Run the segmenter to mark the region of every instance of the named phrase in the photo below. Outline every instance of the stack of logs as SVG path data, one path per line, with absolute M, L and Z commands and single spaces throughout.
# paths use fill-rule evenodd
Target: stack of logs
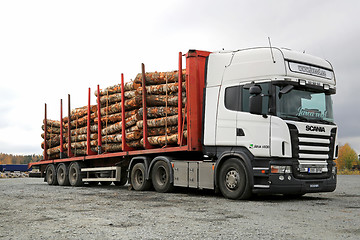
M 147 109 L 148 141 L 150 145 L 159 147 L 176 144 L 178 140 L 178 71 L 170 72 L 154 72 L 145 74 L 146 98 Z M 121 101 L 121 84 L 119 84 L 100 90 L 100 103 L 102 146 L 102 152 L 114 152 L 121 151 L 122 147 L 121 143 L 122 139 L 121 130 L 122 126 Z M 124 104 L 125 112 L 125 137 L 127 145 L 140 150 L 144 147 L 143 132 L 143 119 L 142 96 L 142 74 L 138 74 L 134 81 L 125 83 L 124 88 L 124 92 L 125 100 Z M 72 153 L 76 156 L 86 155 L 87 139 L 87 126 L 88 106 L 71 110 L 71 117 L 70 122 L 67 117 L 63 119 L 64 125 L 64 143 L 63 147 L 65 152 L 68 147 L 68 141 L 67 130 L 69 126 L 71 130 L 71 147 Z M 58 157 L 60 150 L 60 122 L 56 121 L 48 120 L 48 134 L 46 143 L 48 148 L 47 153 L 50 159 Z M 90 106 L 90 145 L 92 151 L 96 151 L 98 144 L 98 122 L 97 105 Z M 183 120 L 183 126 L 179 126 L 184 130 L 180 139 L 187 139 L 185 112 L 186 92 L 185 75 L 187 71 L 183 70 L 182 88 Z M 55 137 L 54 127 L 59 128 Z M 98 94 L 96 90 L 95 97 Z M 41 146 L 44 147 L 44 141 Z
M 44 149 L 45 142 L 47 145 L 47 149 L 51 149 L 60 148 L 60 121 L 52 120 L 47 119 L 47 126 L 45 131 L 45 121 L 43 121 L 42 130 L 45 132 L 46 130 L 46 141 L 44 141 L 41 143 L 41 147 Z M 59 158 L 60 156 L 60 151 L 56 152 L 55 151 L 52 155 L 53 158 Z M 41 136 L 44 140 L 45 136 L 45 133 L 43 133 L 42 132 Z

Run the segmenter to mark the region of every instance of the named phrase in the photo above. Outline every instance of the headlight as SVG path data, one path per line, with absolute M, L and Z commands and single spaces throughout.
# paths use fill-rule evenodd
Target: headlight
M 288 173 L 292 173 L 291 166 L 282 166 L 272 165 L 271 168 L 271 173 L 281 174 Z

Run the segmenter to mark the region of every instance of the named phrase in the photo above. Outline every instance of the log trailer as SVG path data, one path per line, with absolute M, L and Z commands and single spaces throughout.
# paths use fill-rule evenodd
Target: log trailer
M 306 193 L 335 191 L 336 185 L 336 166 L 334 160 L 338 155 L 337 128 L 334 122 L 331 97 L 336 91 L 336 81 L 332 66 L 328 61 L 303 53 L 272 47 L 262 47 L 230 51 L 213 52 L 190 50 L 185 55 L 179 54 L 179 79 L 182 79 L 182 57 L 186 57 L 186 97 L 185 114 L 178 110 L 178 135 L 177 144 L 154 148 L 147 140 L 147 113 L 143 113 L 143 149 L 135 149 L 127 146 L 125 138 L 125 126 L 122 127 L 122 151 L 104 154 L 101 150 L 101 126 L 99 121 L 98 152 L 92 151 L 88 142 L 87 155 L 74 158 L 69 148 L 66 153 L 62 148 L 59 159 L 49 159 L 44 150 L 44 159 L 35 163 L 30 163 L 29 167 L 39 165 L 45 180 L 50 185 L 65 185 L 80 186 L 85 183 L 91 185 L 100 183 L 104 185 L 112 184 L 123 185 L 128 182 L 135 191 L 148 190 L 152 185 L 157 192 L 170 192 L 175 187 L 182 187 L 219 190 L 227 199 L 248 199 L 253 194 L 280 194 L 301 196 Z M 142 64 L 142 107 L 146 112 L 145 70 Z M 181 109 L 182 97 L 178 93 L 179 109 Z M 122 90 L 122 105 L 124 102 L 124 95 Z M 185 128 L 188 136 L 183 137 Z M 122 76 L 122 89 L 124 89 L 124 81 Z M 179 93 L 183 92 L 180 83 Z

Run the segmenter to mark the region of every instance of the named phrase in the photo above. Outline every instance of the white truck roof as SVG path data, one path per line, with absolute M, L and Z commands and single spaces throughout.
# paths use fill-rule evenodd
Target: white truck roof
M 216 86 L 223 84 L 241 83 L 264 80 L 265 81 L 289 80 L 293 81 L 304 80 L 322 85 L 326 84 L 333 88 L 336 84 L 332 66 L 329 62 L 321 58 L 287 49 L 283 49 L 272 47 L 261 47 L 257 48 L 252 48 L 234 51 L 218 52 L 214 52 L 209 55 L 207 74 L 207 87 Z

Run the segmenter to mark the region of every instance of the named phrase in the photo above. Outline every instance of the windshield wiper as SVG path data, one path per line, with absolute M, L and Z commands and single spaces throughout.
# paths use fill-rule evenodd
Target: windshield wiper
M 332 122 L 327 120 L 321 119 L 308 119 L 302 116 L 294 115 L 290 114 L 281 115 L 284 117 L 292 117 L 302 121 L 317 123 L 322 123 L 332 125 L 336 125 Z
M 322 119 L 318 119 L 314 120 L 314 122 L 319 123 L 323 123 L 331 125 L 334 125 L 334 123 L 330 121 Z
M 281 116 L 286 117 L 292 117 L 302 121 L 307 121 L 305 122 L 310 121 L 308 119 L 302 116 L 295 115 L 291 114 L 286 114 Z

